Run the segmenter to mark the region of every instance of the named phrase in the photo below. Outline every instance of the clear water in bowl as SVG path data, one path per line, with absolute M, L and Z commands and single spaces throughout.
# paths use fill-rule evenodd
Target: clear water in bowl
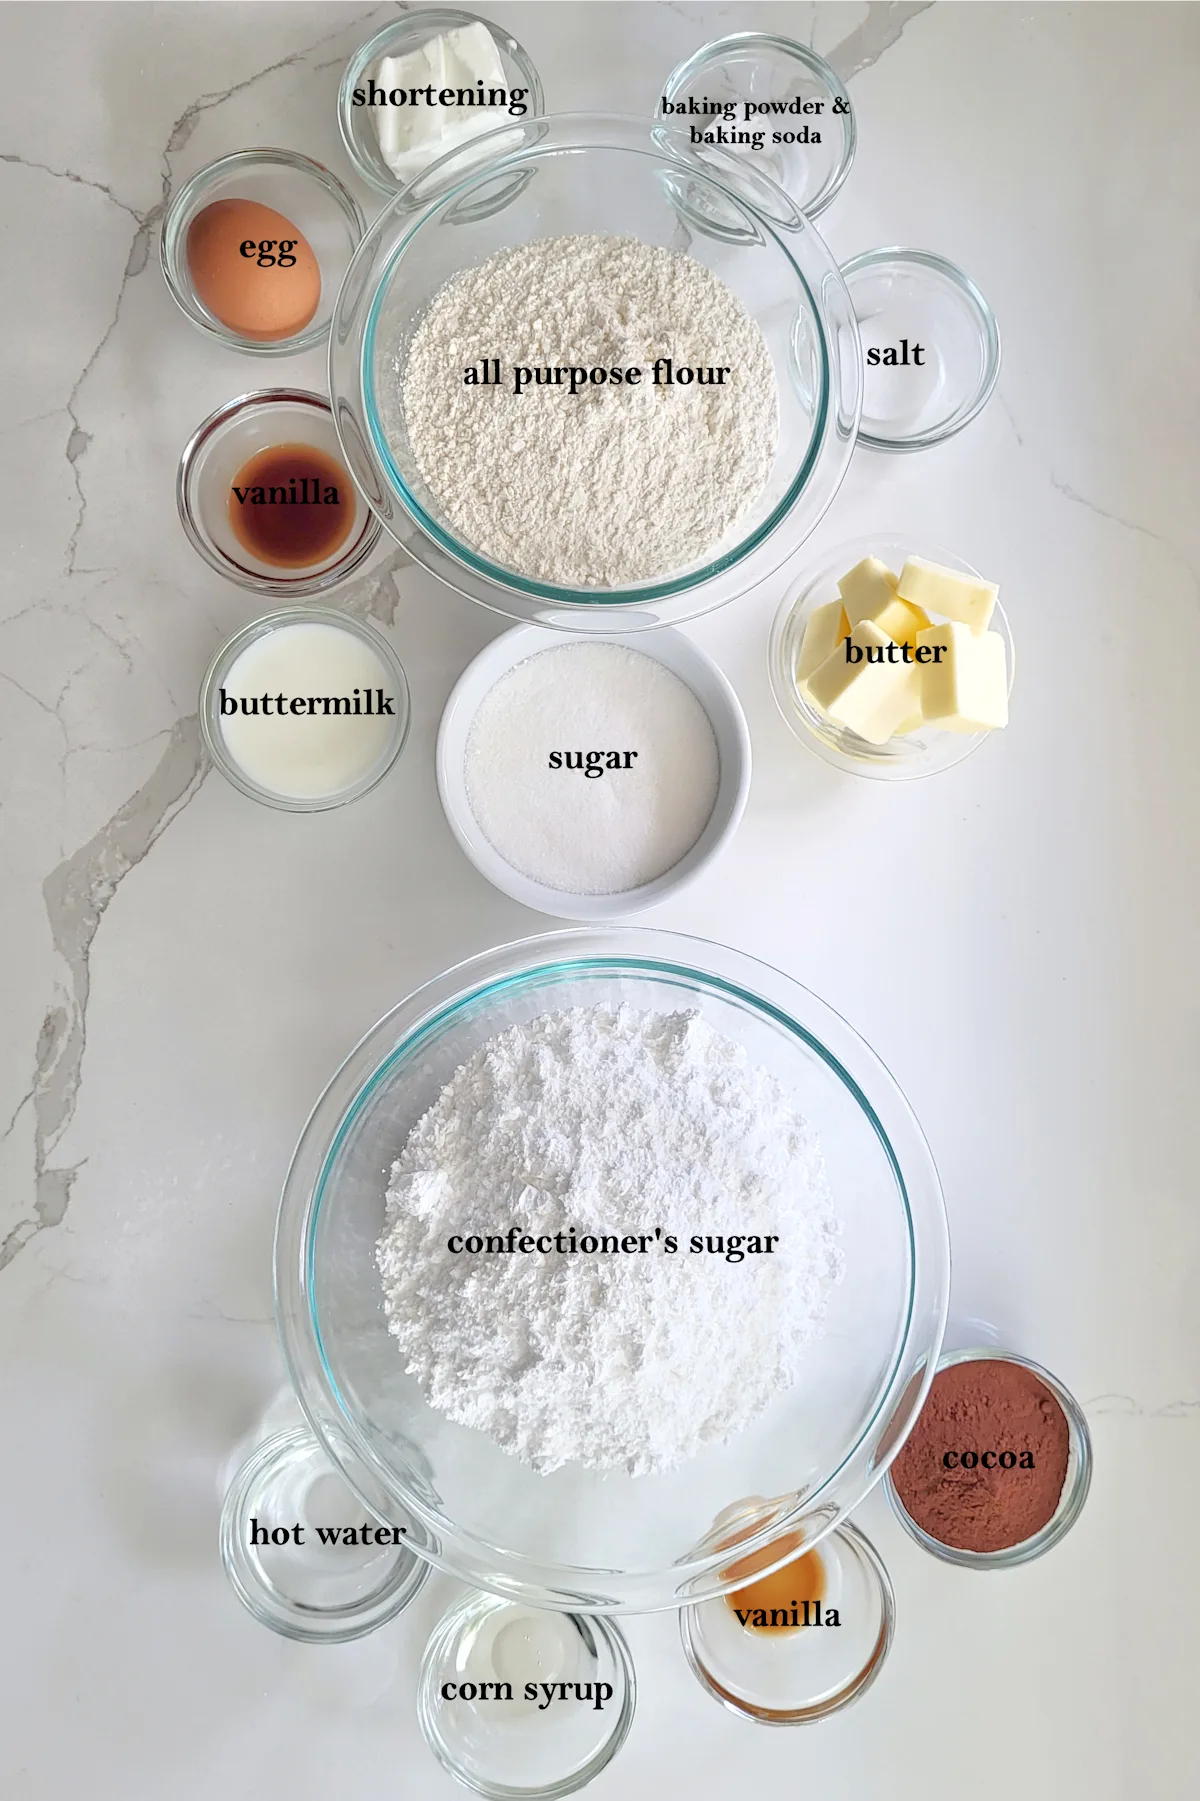
M 719 1514 L 746 1496 L 770 1497 L 775 1522 L 806 1502 L 811 1537 L 824 1530 L 883 1472 L 872 1452 L 914 1368 L 940 1338 L 945 1284 L 944 1218 L 931 1164 L 915 1170 L 924 1235 L 920 1246 L 895 1146 L 854 1075 L 799 1021 L 718 972 L 626 955 L 534 961 L 439 1009 L 378 1057 L 342 1113 L 315 1174 L 301 1256 L 310 1292 L 296 1299 L 311 1323 L 320 1354 L 314 1371 L 281 1318 L 301 1398 L 358 1438 L 358 1453 L 427 1526 L 422 1549 L 438 1563 L 487 1587 L 547 1603 L 653 1607 L 721 1589 L 717 1554 L 697 1576 L 696 1550 Z M 374 1256 L 391 1162 L 412 1126 L 460 1064 L 487 1038 L 517 1021 L 563 1007 L 623 1001 L 654 1011 L 694 1008 L 787 1086 L 820 1135 L 831 1188 L 844 1226 L 845 1279 L 834 1292 L 823 1337 L 812 1345 L 800 1382 L 744 1432 L 667 1473 L 637 1478 L 570 1467 L 540 1476 L 475 1431 L 453 1425 L 424 1402 L 386 1328 Z M 281 1216 L 280 1307 L 288 1312 L 288 1234 Z M 886 1082 L 886 1074 L 844 1024 L 808 995 L 813 1011 L 836 1023 Z M 593 936 L 654 941 L 668 934 L 620 932 Z M 882 1095 L 887 1109 L 907 1110 L 897 1092 Z M 736 965 L 760 967 L 722 951 Z M 717 950 L 682 939 L 688 949 Z

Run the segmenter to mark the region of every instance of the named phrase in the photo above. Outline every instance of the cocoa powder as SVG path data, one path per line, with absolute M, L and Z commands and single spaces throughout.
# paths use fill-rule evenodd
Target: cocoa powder
M 1053 1517 L 1061 1496 L 1068 1464 L 1069 1428 L 1063 1409 L 1045 1383 L 1023 1366 L 999 1358 L 970 1360 L 949 1366 L 936 1376 L 913 1431 L 892 1466 L 892 1482 L 908 1514 L 927 1534 L 948 1546 L 974 1552 L 989 1552 L 1013 1547 L 1035 1534 Z

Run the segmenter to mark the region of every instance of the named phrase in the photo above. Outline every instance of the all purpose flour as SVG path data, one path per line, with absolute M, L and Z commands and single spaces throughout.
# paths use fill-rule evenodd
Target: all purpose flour
M 476 1428 L 541 1472 L 569 1462 L 642 1474 L 663 1470 L 739 1431 L 795 1382 L 806 1344 L 819 1332 L 831 1287 L 841 1277 L 839 1230 L 816 1137 L 778 1082 L 694 1012 L 658 1013 L 601 1005 L 542 1015 L 489 1039 L 457 1072 L 412 1131 L 391 1173 L 385 1229 L 377 1251 L 390 1330 L 428 1401 L 452 1420 Z M 544 1250 L 466 1249 L 489 1235 L 518 1247 L 522 1234 L 548 1245 Z M 588 1248 L 607 1235 L 643 1247 L 608 1251 Z M 692 1251 L 692 1238 L 725 1240 L 721 1252 Z M 745 1254 L 748 1238 L 777 1239 L 772 1251 Z
M 760 327 L 728 286 L 691 256 L 628 238 L 596 235 L 546 238 L 508 250 L 456 275 L 434 296 L 398 369 L 403 421 L 417 465 L 455 532 L 486 556 L 544 582 L 580 586 L 627 586 L 693 565 L 714 549 L 750 508 L 771 475 L 779 426 L 778 392 L 771 356 Z M 640 382 L 591 385 L 573 395 L 565 385 L 530 385 L 515 393 L 514 368 L 551 371 L 572 365 L 585 370 L 641 369 Z M 675 370 L 729 370 L 718 385 L 654 381 L 654 363 L 669 357 Z M 489 359 L 499 361 L 502 379 L 495 385 L 468 385 L 463 376 Z

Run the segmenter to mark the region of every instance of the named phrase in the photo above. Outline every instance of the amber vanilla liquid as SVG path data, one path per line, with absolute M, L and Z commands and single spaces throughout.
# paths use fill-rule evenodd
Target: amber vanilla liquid
M 229 516 L 233 531 L 244 548 L 263 562 L 285 568 L 303 568 L 322 563 L 342 545 L 352 528 L 356 508 L 350 480 L 344 467 L 320 448 L 299 441 L 270 447 L 255 454 L 238 472 L 230 487 Z
M 746 1582 L 723 1597 L 740 1624 L 747 1630 L 763 1633 L 789 1633 L 822 1623 L 820 1606 L 825 1594 L 825 1568 L 819 1551 L 812 1550 L 767 1575 L 757 1573 L 786 1551 L 798 1549 L 804 1540 L 792 1533 L 722 1569 L 723 1580 L 747 1578 Z

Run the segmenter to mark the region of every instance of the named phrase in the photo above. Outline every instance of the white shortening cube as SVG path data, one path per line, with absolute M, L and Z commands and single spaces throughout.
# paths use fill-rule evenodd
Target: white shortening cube
M 918 635 L 917 651 L 941 649 L 942 655 L 920 661 L 921 707 L 926 722 L 945 730 L 966 733 L 1002 728 L 1008 724 L 1008 677 L 1004 639 L 996 632 L 977 633 L 961 622 L 953 621 L 931 627 Z

